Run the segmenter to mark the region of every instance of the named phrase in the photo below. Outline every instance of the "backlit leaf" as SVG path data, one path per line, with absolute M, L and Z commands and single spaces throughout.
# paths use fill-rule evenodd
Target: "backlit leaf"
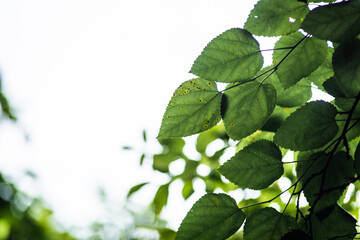
M 192 207 L 183 220 L 179 228 L 176 236 L 176 240 L 190 240 L 188 239 L 196 240 L 203 239 L 222 240 L 228 238 L 237 231 L 245 220 L 245 215 L 238 207 L 234 199 L 225 194 L 206 194 L 197 201 Z
M 194 134 L 207 130 L 216 125 L 221 119 L 220 107 L 222 94 L 217 91 L 216 83 L 200 79 L 193 79 L 183 83 L 175 92 L 168 105 L 163 118 L 158 138 L 172 138 L 188 136 Z
M 154 212 L 159 215 L 165 205 L 167 205 L 167 203 L 169 192 L 169 183 L 167 184 L 161 185 L 158 189 L 155 195 L 153 202 Z
M 311 34 L 316 37 L 327 40 L 338 42 L 346 41 L 350 39 L 355 38 L 360 32 L 360 3 L 355 3 L 350 2 L 345 2 L 327 5 L 316 8 L 309 13 L 306 17 L 304 21 L 301 26 L 305 31 Z
M 221 82 L 228 82 L 243 81 L 251 79 L 261 68 L 263 64 L 263 58 L 260 51 L 258 43 L 247 30 L 237 28 L 233 28 L 224 32 L 212 40 L 205 48 L 201 54 L 196 60 L 193 65 L 190 72 L 202 78 L 209 80 Z
M 224 94 L 222 106 L 223 118 L 226 131 L 232 139 L 241 139 L 251 134 L 262 127 L 271 115 L 275 107 L 276 101 L 276 91 L 271 84 L 260 84 L 259 82 L 253 81 L 226 90 Z
M 266 140 L 260 140 L 246 147 L 242 150 L 238 152 L 229 160 L 219 168 L 220 173 L 232 182 L 243 188 L 247 188 L 259 190 L 267 187 L 280 177 L 284 172 L 283 164 L 281 160 L 282 156 L 281 152 L 275 144 Z
M 254 7 L 249 16 L 244 26 L 248 30 L 255 35 L 260 36 L 276 36 L 285 35 L 294 32 L 298 30 L 301 24 L 302 19 L 309 11 L 306 3 L 300 2 L 296 0 L 287 0 L 285 4 L 283 0 L 260 0 Z
M 333 57 L 333 66 L 335 73 L 336 79 L 341 90 L 346 96 L 350 97 L 354 97 L 358 95 L 360 91 L 360 40 L 354 40 L 353 42 L 344 44 L 340 44 L 335 50 Z
M 299 228 L 295 219 L 289 216 L 287 216 L 276 211 L 274 208 L 266 207 L 267 208 L 260 209 L 256 211 L 247 218 L 244 228 L 244 240 L 279 240 L 283 236 L 289 232 Z
M 295 84 L 303 78 L 308 76 L 320 66 L 325 59 L 327 53 L 327 46 L 326 41 L 317 39 L 313 37 L 306 37 L 291 53 L 278 67 L 276 73 L 284 89 L 288 88 Z M 275 49 L 280 48 L 293 47 L 300 41 L 305 37 L 301 33 L 297 32 L 292 34 L 283 36 L 280 39 L 275 45 Z M 275 50 L 273 53 L 273 63 L 275 67 L 288 53 L 291 49 L 283 49 L 281 50 Z
M 332 104 L 322 101 L 315 101 L 308 103 L 291 114 L 277 131 L 274 137 L 274 142 L 282 147 L 293 150 L 305 151 L 319 148 L 323 146 L 334 138 L 338 131 L 338 125 L 336 124 L 335 117 L 337 113 L 336 109 Z
M 128 198 L 133 194 L 139 190 L 144 186 L 148 184 L 150 182 L 147 182 L 143 183 L 133 186 L 129 191 L 127 195 L 127 199 Z

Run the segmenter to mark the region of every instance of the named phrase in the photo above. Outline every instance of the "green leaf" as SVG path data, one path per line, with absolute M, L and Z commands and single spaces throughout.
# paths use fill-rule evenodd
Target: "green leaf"
M 182 195 L 185 200 L 189 198 L 194 192 L 193 185 L 191 180 L 187 181 L 186 182 L 185 180 L 184 185 L 182 189 Z
M 194 240 L 201 239 L 223 240 L 229 237 L 237 231 L 245 220 L 245 215 L 238 207 L 234 199 L 225 194 L 206 194 L 197 201 L 192 207 L 183 220 L 179 228 L 176 236 L 176 240 L 186 240 L 190 239 Z
M 287 0 L 285 4 L 283 0 L 260 0 L 254 7 L 249 16 L 244 26 L 248 30 L 253 34 L 259 36 L 279 36 L 288 34 L 294 32 L 298 30 L 301 24 L 303 18 L 309 11 L 306 3 L 300 2 L 296 0 Z
M 310 150 L 320 148 L 333 139 L 339 130 L 335 120 L 337 112 L 336 108 L 332 104 L 322 101 L 315 101 L 308 103 L 291 114 L 277 131 L 274 137 L 274 142 L 280 146 L 288 149 L 302 151 Z
M 338 85 L 338 81 L 337 81 L 335 76 L 332 77 L 326 80 L 323 84 L 323 86 L 326 92 L 334 97 L 345 97 L 344 93 L 341 91 L 339 86 Z
M 354 104 L 355 100 L 355 98 L 347 98 L 337 97 L 336 99 L 335 97 L 335 102 L 336 106 L 337 106 L 344 111 L 350 111 L 352 108 Z M 352 116 L 354 117 L 358 117 L 360 114 L 360 104 L 357 104 L 355 108 Z
M 278 67 L 276 72 L 283 87 L 286 89 L 290 87 L 295 84 L 303 78 L 308 76 L 320 66 L 323 62 L 327 54 L 327 46 L 326 41 L 320 40 L 313 37 L 307 37 L 303 40 L 304 37 L 301 33 L 297 32 L 292 34 L 283 36 L 280 39 L 275 45 L 275 49 L 280 49 L 273 52 L 273 61 L 274 67 L 289 53 L 290 49 L 281 49 L 282 48 L 294 47 L 297 44 L 302 40 L 302 41 L 286 58 Z
M 244 229 L 244 239 L 249 240 L 277 240 L 289 232 L 294 230 L 298 228 L 298 226 L 295 219 L 289 216 L 287 216 L 276 211 L 274 208 L 267 207 L 258 210 L 248 217 L 245 224 Z
M 276 106 L 272 114 L 268 120 L 265 124 L 261 129 L 263 131 L 267 131 L 276 132 L 277 130 L 282 124 L 290 114 L 290 113 L 289 109 L 281 108 L 283 107 Z
M 354 97 L 358 95 L 360 91 L 360 40 L 356 40 L 352 42 L 345 44 L 340 44 L 335 50 L 333 57 L 333 66 L 337 82 L 341 90 L 346 96 L 350 97 Z
M 224 93 L 222 105 L 223 119 L 226 131 L 233 140 L 244 138 L 262 127 L 266 122 L 274 110 L 276 103 L 276 91 L 271 84 L 261 84 L 255 81 L 253 81 L 241 85 L 228 88 Z
M 200 79 L 194 79 L 185 82 L 176 90 L 168 105 L 163 118 L 158 138 L 162 138 L 164 139 L 169 138 L 184 137 L 204 131 L 216 125 L 221 119 L 220 107 L 222 94 L 217 90 L 216 83 Z
M 190 72 L 202 78 L 209 80 L 221 82 L 226 82 L 245 81 L 251 79 L 261 68 L 263 64 L 263 58 L 260 51 L 258 43 L 247 30 L 237 28 L 233 28 L 224 32 L 212 40 L 205 48 L 201 54 L 196 60 L 193 65 Z
M 165 205 L 167 205 L 167 203 L 169 192 L 169 183 L 167 184 L 161 185 L 158 189 L 155 196 L 152 205 L 153 203 L 154 210 L 156 214 L 160 214 L 160 213 Z
M 336 153 L 333 157 L 331 154 L 320 153 L 311 155 L 307 160 L 300 161 L 297 165 L 297 175 L 303 185 L 305 196 L 311 207 L 317 201 L 316 209 L 319 211 L 331 206 L 335 204 L 349 183 L 349 181 L 354 175 L 353 161 L 344 151 Z
M 148 184 L 150 182 L 146 182 L 139 184 L 132 187 L 129 191 L 127 195 L 127 199 L 128 198 L 133 194 L 139 190 L 144 186 Z
M 354 2 L 348 1 L 350 2 L 345 2 L 321 6 L 312 10 L 306 17 L 304 21 L 301 26 L 304 30 L 314 36 L 319 38 L 336 42 L 342 42 L 356 37 L 360 32 L 360 4 Z
M 281 152 L 275 144 L 266 140 L 260 140 L 246 147 L 242 150 L 236 153 L 234 157 L 233 157 L 219 168 L 220 173 L 226 177 L 229 180 L 242 188 L 247 188 L 259 190 L 264 189 L 271 185 L 276 180 L 281 177 L 284 172 L 283 164 L 281 160 L 282 156 Z
M 358 175 L 356 176 L 360 176 L 360 143 L 359 143 L 356 148 L 354 156 L 354 161 L 355 173 Z
M 311 87 L 311 83 L 308 79 L 303 79 L 298 82 L 294 85 L 285 90 L 282 86 L 278 77 L 274 72 L 265 81 L 272 84 L 276 90 L 277 94 L 277 105 L 283 107 L 289 107 L 289 108 L 303 105 L 310 99 L 312 95 Z M 260 71 L 258 75 L 270 70 L 274 66 L 269 66 L 264 68 Z M 266 76 L 266 74 L 257 79 L 260 83 Z

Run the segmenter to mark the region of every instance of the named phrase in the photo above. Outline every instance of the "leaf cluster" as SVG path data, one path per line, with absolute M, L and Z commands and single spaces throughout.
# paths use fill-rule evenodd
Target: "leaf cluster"
M 240 189 L 261 190 L 261 196 L 266 199 L 244 205 L 244 201 L 237 202 L 229 194 L 213 194 L 214 189 L 197 201 L 185 217 L 176 234 L 176 239 L 225 239 L 234 235 L 244 223 L 243 236 L 244 240 L 259 239 L 350 239 L 357 235 L 356 218 L 351 214 L 355 207 L 343 200 L 348 187 L 356 188 L 350 194 L 350 201 L 357 201 L 354 192 L 358 191 L 360 175 L 360 146 L 359 142 L 360 128 L 360 0 L 336 2 L 330 1 L 320 4 L 315 1 L 303 1 L 259 0 L 251 12 L 243 28 L 232 28 L 220 34 L 210 41 L 196 60 L 190 70 L 197 78 L 186 81 L 177 88 L 165 111 L 158 136 L 162 145 L 168 147 L 163 153 L 154 156 L 154 170 L 169 173 L 169 164 L 180 158 L 186 161 L 183 173 L 170 179 L 181 178 L 184 182 L 183 195 L 185 199 L 193 192 L 192 181 L 199 176 L 195 169 L 201 164 L 206 162 L 203 158 L 211 159 L 199 145 L 199 139 L 208 136 L 207 145 L 218 137 L 226 142 L 230 139 L 238 141 L 236 154 L 221 165 L 218 158 L 210 165 L 212 175 L 217 176 L 220 183 L 226 184 L 220 179 L 220 174 Z M 254 36 L 280 37 L 272 50 L 272 65 L 263 67 L 262 49 Z M 182 150 L 185 143 L 181 138 L 199 133 L 197 150 L 202 154 L 202 159 L 194 160 L 185 157 Z M 169 182 L 159 188 L 154 200 L 157 213 L 166 204 Z M 334 101 L 310 101 L 314 87 L 334 97 Z M 277 186 L 277 180 L 286 175 L 292 184 L 284 190 L 276 189 L 270 198 L 265 192 Z M 288 192 L 288 200 L 277 210 L 267 205 L 284 195 Z M 223 126 L 224 134 L 214 138 L 213 133 Z M 219 91 L 217 83 L 227 83 L 226 87 Z M 289 161 L 287 153 L 292 151 L 294 159 Z M 301 206 L 304 199 L 308 203 L 307 207 Z M 144 185 L 135 186 L 134 192 Z M 231 189 L 222 188 L 225 192 Z

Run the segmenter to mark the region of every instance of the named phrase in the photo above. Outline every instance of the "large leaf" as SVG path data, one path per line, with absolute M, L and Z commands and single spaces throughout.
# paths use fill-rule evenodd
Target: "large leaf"
M 226 131 L 232 139 L 240 139 L 249 135 L 262 127 L 271 115 L 276 105 L 276 91 L 271 84 L 261 84 L 258 82 L 255 81 L 247 83 L 227 89 L 224 94 L 222 106 L 223 118 Z
M 207 194 L 200 198 L 192 207 L 183 220 L 179 228 L 176 236 L 176 240 L 186 240 L 190 239 L 194 240 L 199 239 L 205 239 L 220 240 L 228 238 L 237 231 L 245 220 L 245 215 L 238 207 L 234 199 L 225 194 Z
M 360 177 L 360 143 L 359 143 L 356 148 L 354 156 L 354 163 L 355 171 L 358 177 L 359 175 Z
M 345 93 L 348 97 L 354 97 L 358 95 L 360 91 L 360 40 L 357 39 L 350 43 L 341 44 L 337 47 L 333 56 L 333 66 L 336 78 L 338 85 L 344 94 Z
M 163 118 L 158 138 L 170 138 L 183 137 L 198 133 L 205 130 L 209 129 L 217 124 L 221 118 L 220 107 L 222 94 L 217 91 L 216 83 L 200 79 L 194 79 L 185 82 L 176 90 L 168 105 Z
M 301 26 L 305 31 L 319 38 L 332 41 L 339 42 L 346 41 L 350 39 L 355 38 L 360 32 L 360 6 L 359 1 L 355 1 L 351 2 L 345 2 L 333 4 L 328 5 L 319 7 L 312 10 L 306 17 L 304 21 Z
M 244 239 L 249 240 L 278 240 L 287 233 L 294 230 L 298 228 L 298 226 L 295 219 L 289 216 L 287 216 L 276 211 L 274 208 L 267 207 L 256 211 L 251 215 L 247 219 L 244 228 Z
M 266 140 L 260 140 L 246 147 L 240 151 L 233 157 L 219 168 L 220 173 L 232 182 L 243 188 L 247 188 L 259 190 L 264 189 L 271 185 L 276 180 L 281 177 L 284 172 L 283 164 L 281 160 L 282 156 L 281 152 L 275 144 Z
M 317 39 L 313 37 L 307 37 L 303 40 L 304 37 L 301 33 L 297 32 L 292 34 L 281 37 L 279 41 L 275 45 L 275 49 L 280 49 L 273 52 L 273 63 L 275 66 L 289 53 L 290 49 L 281 49 L 282 48 L 294 47 L 297 43 L 298 44 L 296 47 L 278 67 L 276 73 L 278 76 L 280 81 L 285 89 L 290 87 L 295 84 L 303 78 L 308 76 L 320 66 L 325 59 L 326 55 L 328 54 L 326 41 Z M 299 45 L 298 43 L 302 40 L 302 41 Z
M 296 0 L 287 0 L 285 4 L 283 0 L 260 0 L 254 7 L 249 16 L 244 26 L 248 30 L 255 35 L 260 36 L 279 36 L 288 34 L 297 31 L 300 27 L 302 18 L 309 12 L 307 4 Z
M 347 156 L 346 152 L 339 152 L 334 155 L 322 153 L 314 154 L 307 159 L 299 162 L 297 166 L 297 175 L 303 185 L 305 196 L 311 207 L 317 202 L 316 208 L 318 212 L 335 204 L 343 192 L 346 188 L 349 181 L 354 175 L 354 171 L 353 160 Z
M 225 82 L 245 81 L 251 79 L 261 68 L 263 64 L 263 58 L 259 49 L 259 44 L 247 30 L 236 28 L 234 28 L 226 31 L 212 40 L 205 48 L 201 54 L 196 60 L 193 65 L 190 72 L 205 79 L 214 81 Z
M 336 124 L 335 117 L 337 113 L 336 109 L 332 104 L 322 101 L 315 101 L 308 103 L 290 115 L 278 130 L 274 137 L 274 142 L 282 147 L 293 150 L 305 151 L 319 148 L 323 146 L 334 138 L 338 131 L 338 125 Z

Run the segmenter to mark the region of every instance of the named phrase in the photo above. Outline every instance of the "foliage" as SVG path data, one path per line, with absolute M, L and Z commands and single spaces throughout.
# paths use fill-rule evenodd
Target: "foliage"
M 167 203 L 170 183 L 179 178 L 184 182 L 183 196 L 186 200 L 194 192 L 193 183 L 196 178 L 204 181 L 208 193 L 199 199 L 188 212 L 178 230 L 175 239 L 211 239 L 240 238 L 237 231 L 241 227 L 244 239 L 351 239 L 357 235 L 358 206 L 356 202 L 356 194 L 360 186 L 360 146 L 359 142 L 360 130 L 360 0 L 336 2 L 330 1 L 320 4 L 316 1 L 276 0 L 260 0 L 251 12 L 243 28 L 232 28 L 215 37 L 204 49 L 189 71 L 199 77 L 184 82 L 175 92 L 166 109 L 159 132 L 158 139 L 164 149 L 162 153 L 153 156 L 153 168 L 170 176 L 170 181 L 159 187 L 153 202 L 154 210 L 158 215 Z M 280 37 L 273 50 L 273 61 L 271 66 L 263 66 L 262 50 L 254 35 L 259 36 L 275 36 Z M 237 203 L 230 195 L 213 193 L 219 188 L 226 192 L 233 190 L 256 189 L 262 193 L 254 199 L 239 198 Z M 191 159 L 182 151 L 186 142 L 180 138 L 199 133 L 196 147 L 200 159 Z M 310 101 L 311 88 L 315 87 L 334 97 L 334 101 Z M 180 158 L 186 162 L 182 173 L 174 176 L 169 171 L 169 165 Z M 226 149 L 230 149 L 232 140 L 238 140 L 235 155 L 224 164 L 221 159 Z M 209 144 L 218 139 L 224 143 L 213 155 L 208 155 Z M 207 165 L 210 170 L 208 175 L 200 175 L 196 169 L 201 165 Z M 143 183 L 130 190 L 129 196 L 147 184 Z M 229 83 L 224 89 L 218 90 L 218 82 Z M 284 188 L 281 183 L 285 178 L 290 183 Z M 221 174 L 230 181 L 223 181 Z

